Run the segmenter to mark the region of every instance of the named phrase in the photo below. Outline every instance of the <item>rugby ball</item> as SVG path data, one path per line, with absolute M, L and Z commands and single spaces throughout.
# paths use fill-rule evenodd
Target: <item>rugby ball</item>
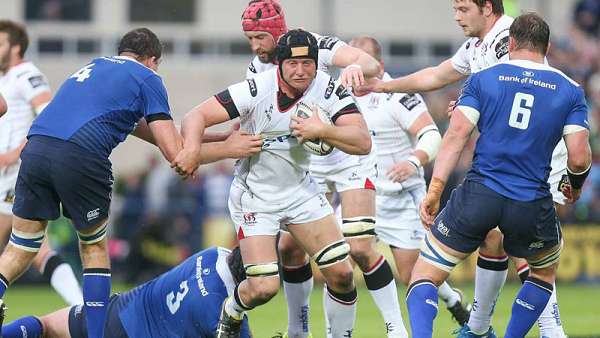
M 309 153 L 320 156 L 324 156 L 329 154 L 333 151 L 334 147 L 331 145 L 319 139 L 312 140 L 305 140 L 302 144 L 303 146 Z M 302 118 L 309 118 L 314 114 L 312 107 L 302 102 L 298 103 L 295 115 Z M 318 106 L 317 106 L 319 117 L 323 122 L 327 124 L 332 125 L 333 123 L 329 114 L 324 110 Z

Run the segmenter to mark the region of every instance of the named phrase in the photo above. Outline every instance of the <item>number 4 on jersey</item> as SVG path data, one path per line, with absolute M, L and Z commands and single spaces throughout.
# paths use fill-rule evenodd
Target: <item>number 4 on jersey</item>
M 71 78 L 76 78 L 77 83 L 78 82 L 82 82 L 89 78 L 91 75 L 92 68 L 94 65 L 93 63 L 88 65 L 87 65 L 79 70 L 70 77 Z

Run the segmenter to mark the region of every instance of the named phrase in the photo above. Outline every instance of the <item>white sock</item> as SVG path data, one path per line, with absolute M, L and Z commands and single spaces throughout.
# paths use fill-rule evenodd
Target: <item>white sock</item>
M 310 332 L 309 319 L 310 302 L 310 297 L 313 287 L 314 282 L 311 269 L 309 262 L 307 265 L 293 269 L 287 267 L 283 267 L 284 291 L 287 302 L 288 312 L 288 329 L 287 333 L 290 338 L 307 338 Z
M 331 332 L 331 328 L 329 322 L 327 314 L 327 297 L 328 299 L 327 290 L 327 286 L 325 283 L 323 286 L 323 292 L 322 303 L 324 311 L 325 316 L 324 317 L 325 326 L 326 338 L 332 338 Z
M 67 304 L 72 305 L 83 304 L 83 295 L 78 281 L 70 265 L 66 263 L 62 263 L 55 268 L 50 278 L 50 284 L 60 296 L 64 299 Z
M 450 286 L 447 282 L 443 282 L 438 288 L 438 293 L 439 297 L 443 300 L 446 305 L 446 307 L 450 307 L 454 305 L 461 300 L 461 297 L 459 293 L 450 287 Z
M 477 262 L 475 284 L 475 293 L 473 305 L 468 323 L 469 327 L 473 333 L 480 334 L 486 333 L 491 324 L 491 320 L 497 299 L 506 279 L 508 271 L 508 257 L 483 257 L 480 255 Z
M 549 301 L 547 305 L 540 316 L 538 320 L 538 324 L 540 331 L 540 336 L 552 338 L 562 338 L 566 337 L 560 318 L 558 303 L 557 300 L 556 287 L 554 284 L 554 288 Z
M 347 294 L 337 294 L 326 287 L 324 291 L 325 312 L 330 326 L 328 330 L 333 338 L 351 337 L 353 330 L 356 317 L 356 289 Z
M 368 271 L 363 273 L 365 281 L 371 295 L 385 322 L 388 337 L 397 337 L 408 338 L 408 334 L 402 319 L 398 298 L 396 285 L 391 268 L 382 255 L 378 262 Z

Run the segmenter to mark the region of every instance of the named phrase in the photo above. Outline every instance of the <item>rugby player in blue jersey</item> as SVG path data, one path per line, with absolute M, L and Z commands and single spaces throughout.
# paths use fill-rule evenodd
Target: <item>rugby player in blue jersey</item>
M 65 81 L 54 98 L 34 122 L 28 134 L 28 142 L 21 154 L 22 162 L 17 181 L 13 212 L 13 225 L 9 243 L 0 257 L 0 298 L 2 298 L 8 285 L 20 276 L 30 264 L 43 242 L 48 221 L 58 219 L 62 206 L 62 214 L 71 220 L 78 233 L 83 267 L 83 294 L 89 338 L 103 338 L 105 321 L 111 286 L 110 264 L 107 248 L 106 232 L 113 180 L 109 156 L 113 149 L 131 133 L 158 146 L 167 161 L 173 161 L 182 148 L 183 142 L 172 120 L 166 89 L 157 73 L 162 53 L 162 46 L 156 35 L 147 28 L 139 28 L 129 32 L 121 39 L 118 49 L 118 56 L 97 58 L 76 72 Z M 222 146 L 226 141 L 208 144 L 199 152 L 203 163 L 218 160 L 229 156 Z M 233 133 L 232 138 L 259 151 L 262 143 L 258 137 Z M 194 173 L 177 169 L 179 174 L 186 177 Z M 0 303 L 0 319 L 4 317 L 4 304 Z
M 569 202 L 573 203 L 579 198 L 583 184 L 590 170 L 591 158 L 586 104 L 582 88 L 558 70 L 543 63 L 549 44 L 549 26 L 536 14 L 525 14 L 515 20 L 509 29 L 509 47 L 510 61 L 497 64 L 472 75 L 468 80 L 452 116 L 449 128 L 442 142 L 427 195 L 420 207 L 422 221 L 429 229 L 411 277 L 407 300 L 413 338 L 432 337 L 433 321 L 437 313 L 437 286 L 444 281 L 455 266 L 477 249 L 491 229 L 498 226 L 504 235 L 504 249 L 510 255 L 527 259 L 531 271 L 515 300 L 505 338 L 521 338 L 525 336 L 546 305 L 551 295 L 563 241 L 547 178 L 551 170 L 550 162 L 553 150 L 561 139 L 565 141 L 568 152 L 567 168 L 570 184 L 563 184 L 562 190 Z M 465 145 L 476 126 L 480 134 L 475 150 L 472 167 L 462 184 L 454 190 L 448 204 L 438 215 L 440 196 L 450 173 L 454 168 Z M 466 337 L 496 337 L 492 332 L 478 334 L 464 332 Z
M 214 337 L 223 301 L 232 294 L 236 285 L 246 278 L 239 248 L 231 250 L 213 247 L 197 253 L 166 273 L 126 293 L 112 296 L 108 308 L 108 314 L 105 326 L 105 336 L 113 338 L 149 338 L 184 337 L 195 338 Z M 21 318 L 3 327 L 3 338 L 37 338 L 41 337 L 52 338 L 87 338 L 86 313 L 82 305 L 65 308 L 41 317 L 30 316 Z M 251 337 L 247 318 L 245 316 L 239 338 Z

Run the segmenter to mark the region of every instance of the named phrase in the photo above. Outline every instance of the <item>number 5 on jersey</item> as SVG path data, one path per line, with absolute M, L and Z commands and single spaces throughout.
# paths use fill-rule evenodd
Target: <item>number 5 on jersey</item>
M 533 95 L 517 92 L 515 95 L 509 120 L 509 126 L 515 128 L 524 130 L 528 128 L 531 113 L 531 109 L 535 100 Z
M 78 82 L 82 82 L 89 78 L 91 75 L 92 67 L 96 64 L 91 64 L 87 65 L 79 70 L 70 77 L 71 78 L 76 78 L 77 83 Z

